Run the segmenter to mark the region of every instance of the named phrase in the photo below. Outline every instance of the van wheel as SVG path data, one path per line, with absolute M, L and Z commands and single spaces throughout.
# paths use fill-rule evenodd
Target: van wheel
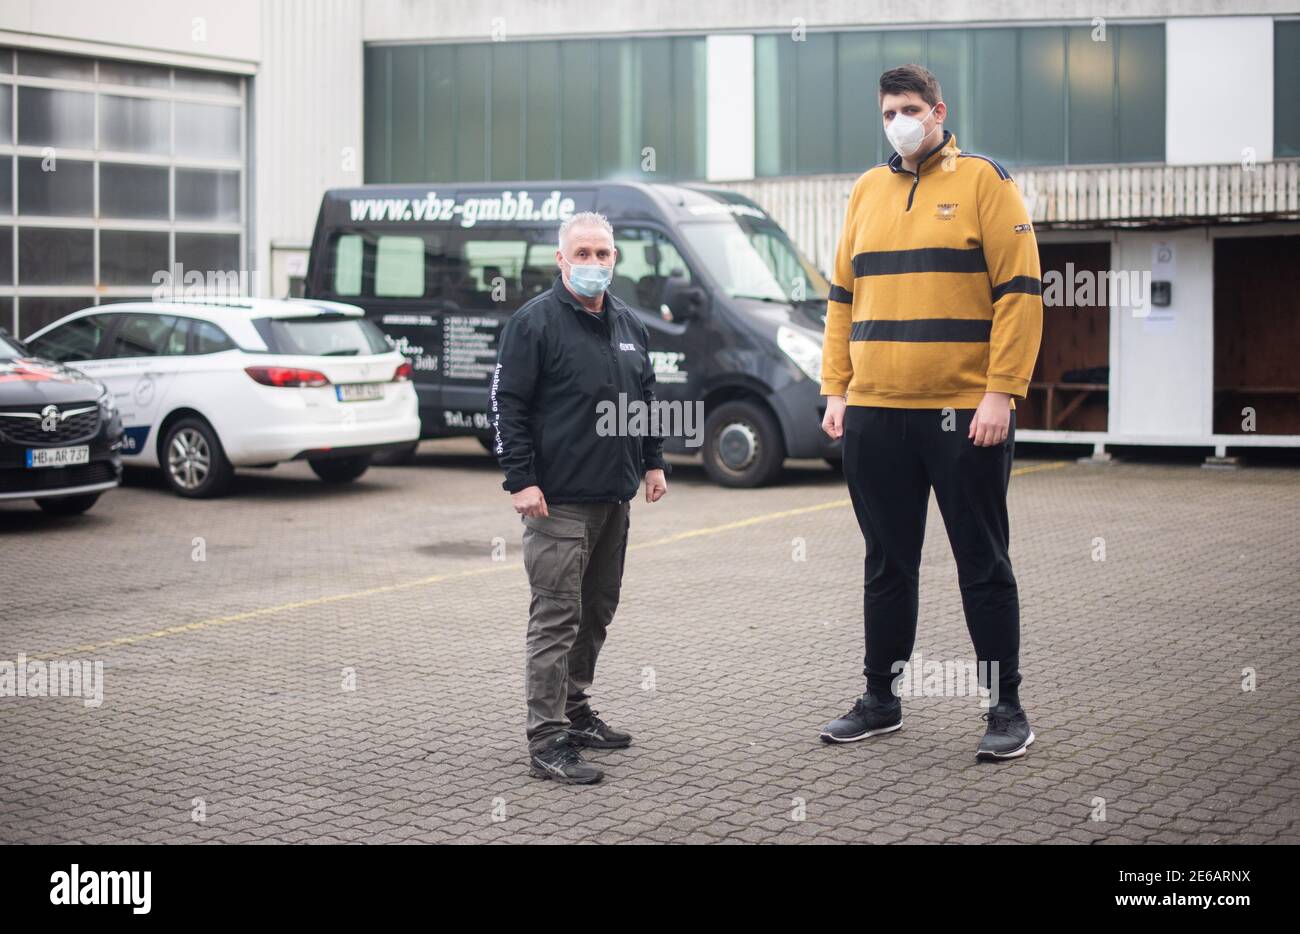
M 98 493 L 36 499 L 36 503 L 41 510 L 52 515 L 63 516 L 70 516 L 79 515 L 90 509 L 100 497 Z
M 319 478 L 328 483 L 343 483 L 355 480 L 364 474 L 370 466 L 370 455 L 359 455 L 352 457 L 309 459 L 309 465 Z
M 752 488 L 770 483 L 780 473 L 785 455 L 784 440 L 778 424 L 765 407 L 749 401 L 731 401 L 716 407 L 706 419 L 703 458 L 706 472 L 715 482 L 725 487 Z
M 214 429 L 203 418 L 187 417 L 179 420 L 168 429 L 160 454 L 164 478 L 174 493 L 187 498 L 207 498 L 219 496 L 229 488 L 234 472 Z

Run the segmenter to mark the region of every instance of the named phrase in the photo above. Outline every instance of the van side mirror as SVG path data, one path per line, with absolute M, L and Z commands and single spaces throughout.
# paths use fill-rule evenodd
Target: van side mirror
M 682 322 L 698 316 L 705 306 L 706 294 L 702 288 L 689 282 L 685 277 L 672 276 L 665 280 L 660 311 L 665 321 Z

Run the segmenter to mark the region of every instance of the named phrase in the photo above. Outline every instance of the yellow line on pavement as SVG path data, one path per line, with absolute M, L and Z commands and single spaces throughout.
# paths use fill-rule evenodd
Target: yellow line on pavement
M 468 578 L 510 569 L 522 569 L 522 562 L 504 563 L 494 562 L 491 566 L 458 572 L 428 576 L 392 584 L 275 605 L 173 626 L 144 633 L 119 637 L 103 642 L 69 647 L 27 657 L 31 661 L 51 659 L 73 654 L 89 654 L 111 648 L 200 631 L 228 624 L 262 618 L 291 611 Z M 629 546 L 629 551 L 655 547 L 700 537 L 715 535 L 772 521 L 851 506 L 851 499 L 843 498 L 808 506 L 760 514 L 744 519 L 718 525 L 687 530 L 657 539 Z M 1012 469 L 1013 476 L 1067 466 L 1065 461 L 1058 461 Z

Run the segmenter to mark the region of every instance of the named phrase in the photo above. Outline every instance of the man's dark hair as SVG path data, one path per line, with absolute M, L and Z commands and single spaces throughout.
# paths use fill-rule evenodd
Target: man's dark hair
M 879 99 L 888 94 L 904 94 L 910 92 L 917 93 L 933 108 L 942 98 L 941 87 L 935 75 L 928 69 L 918 64 L 907 64 L 886 71 L 881 76 L 879 82 Z

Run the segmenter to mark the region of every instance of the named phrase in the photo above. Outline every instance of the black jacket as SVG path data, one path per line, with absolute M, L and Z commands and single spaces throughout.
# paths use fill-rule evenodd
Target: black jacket
M 648 433 L 630 435 L 631 418 L 620 427 L 620 411 L 632 414 L 629 403 L 645 403 L 645 425 L 650 426 L 649 405 L 655 401 L 655 376 L 648 350 L 648 329 L 623 302 L 607 291 L 600 318 L 582 308 L 557 276 L 551 289 L 533 298 L 511 316 L 502 331 L 491 391 L 496 456 L 505 473 L 504 489 L 512 493 L 537 484 L 548 503 L 625 502 L 635 497 L 645 471 L 666 466 L 662 458 L 663 438 Z

